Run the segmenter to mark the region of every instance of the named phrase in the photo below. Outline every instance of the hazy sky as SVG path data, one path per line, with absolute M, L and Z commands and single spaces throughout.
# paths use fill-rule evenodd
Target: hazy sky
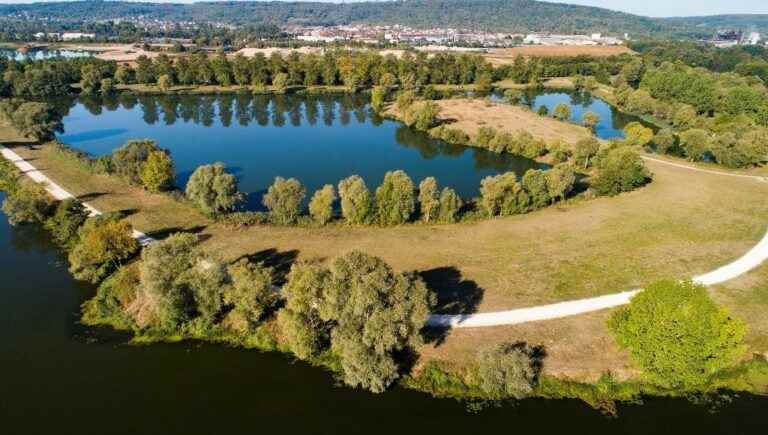
M 755 13 L 768 14 L 768 0 L 546 0 L 552 2 L 578 4 L 602 7 L 610 9 L 623 11 L 648 16 L 686 16 L 743 13 Z M 27 3 L 33 2 L 37 0 L 0 0 L 0 3 Z M 173 2 L 191 3 L 193 0 L 172 0 Z M 154 0 L 158 2 L 167 2 L 171 0 Z M 338 0 L 316 0 L 320 1 L 340 1 Z

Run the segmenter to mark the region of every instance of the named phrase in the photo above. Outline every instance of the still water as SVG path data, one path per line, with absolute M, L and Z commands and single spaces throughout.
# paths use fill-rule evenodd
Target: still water
M 446 144 L 397 122 L 380 118 L 371 111 L 366 97 L 361 95 L 344 95 L 309 97 L 295 95 L 277 96 L 229 95 L 207 96 L 182 95 L 162 96 L 137 96 L 122 94 L 109 99 L 82 99 L 72 104 L 63 120 L 64 132 L 58 136 L 62 142 L 95 156 L 106 155 L 130 139 L 151 138 L 161 146 L 170 150 L 177 167 L 179 185 L 184 186 L 191 172 L 200 165 L 220 161 L 239 177 L 241 190 L 248 193 L 254 205 L 276 176 L 299 178 L 310 193 L 326 184 L 336 184 L 342 179 L 354 174 L 362 175 L 371 189 L 379 184 L 388 170 L 404 169 L 416 182 L 428 176 L 435 176 L 441 184 L 453 187 L 463 197 L 476 197 L 482 177 L 512 170 L 521 176 L 526 170 L 542 166 L 529 159 L 497 154 L 482 149 Z
M 0 56 L 9 59 L 13 59 L 17 61 L 32 60 L 39 60 L 55 58 L 66 58 L 89 57 L 94 53 L 87 51 L 64 49 L 31 49 L 26 52 L 22 52 L 15 49 L 5 48 L 0 48 Z
M 579 402 L 568 400 L 529 400 L 487 409 L 477 414 L 468 413 L 464 405 L 396 387 L 380 396 L 338 386 L 327 372 L 273 353 L 262 353 L 193 342 L 139 346 L 126 345 L 126 336 L 108 330 L 84 327 L 77 322 L 80 304 L 94 293 L 93 287 L 74 281 L 67 273 L 65 260 L 49 242 L 47 234 L 33 227 L 11 227 L 0 213 L 0 431 L 4 435 L 70 434 L 89 435 L 170 435 L 279 433 L 284 434 L 359 434 L 380 435 L 430 433 L 445 435 L 517 432 L 539 434 L 587 433 L 592 434 L 764 434 L 768 424 L 765 414 L 766 398 L 740 397 L 715 412 L 682 400 L 653 399 L 643 405 L 620 406 L 618 418 L 607 418 Z
M 594 135 L 601 139 L 621 139 L 625 137 L 623 130 L 628 123 L 635 122 L 645 123 L 638 117 L 621 112 L 603 100 L 594 96 L 588 92 L 581 92 L 569 90 L 536 89 L 524 91 L 520 104 L 529 107 L 533 112 L 537 112 L 542 107 L 546 107 L 550 116 L 554 111 L 555 107 L 562 103 L 567 104 L 571 110 L 571 122 L 581 124 L 583 114 L 587 112 L 596 113 L 600 118 L 600 122 L 595 126 Z M 491 97 L 497 101 L 503 101 L 503 95 L 496 94 Z

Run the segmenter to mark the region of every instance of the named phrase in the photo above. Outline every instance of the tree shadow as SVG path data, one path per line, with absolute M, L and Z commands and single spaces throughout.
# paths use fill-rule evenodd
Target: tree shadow
M 89 193 L 83 194 L 78 196 L 77 199 L 84 202 L 92 200 L 102 196 L 110 194 L 112 192 L 91 192 L 93 193 Z
M 434 314 L 465 315 L 474 313 L 483 298 L 484 290 L 471 280 L 464 280 L 460 271 L 453 266 L 436 268 L 420 272 L 421 276 L 429 290 L 437 295 L 437 304 L 431 309 Z M 426 344 L 433 343 L 435 347 L 440 346 L 445 340 L 450 331 L 450 327 L 443 327 L 427 326 L 422 329 L 421 334 Z
M 264 266 L 272 268 L 274 272 L 274 285 L 281 286 L 286 283 L 288 274 L 292 266 L 296 261 L 299 254 L 299 250 L 292 250 L 280 252 L 277 249 L 271 248 L 256 253 L 242 256 L 237 260 L 245 258 L 254 263 L 262 263 Z
M 200 225 L 201 226 L 187 227 L 189 228 L 177 227 L 171 227 L 162 229 L 147 233 L 146 234 L 153 239 L 162 240 L 174 234 L 179 233 L 190 233 L 197 234 L 199 239 L 201 242 L 211 237 L 208 235 L 201 235 L 200 233 L 206 229 L 206 226 Z

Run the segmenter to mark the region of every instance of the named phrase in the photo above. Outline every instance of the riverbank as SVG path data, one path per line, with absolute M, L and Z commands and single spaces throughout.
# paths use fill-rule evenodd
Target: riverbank
M 238 231 L 200 218 L 190 207 L 165 195 L 150 195 L 138 189 L 121 186 L 117 180 L 92 176 L 79 162 L 63 159 L 51 144 L 27 148 L 19 138 L 12 139 L 18 152 L 33 160 L 50 177 L 104 211 L 133 210 L 128 219 L 138 228 L 157 236 L 182 229 L 197 230 L 205 240 L 202 247 L 231 260 L 259 252 L 271 252 L 274 258 L 291 256 L 295 260 L 322 260 L 352 249 L 360 249 L 383 258 L 399 270 L 420 270 L 433 288 L 444 289 L 469 301 L 452 309 L 483 312 L 530 306 L 615 292 L 621 289 L 637 287 L 659 277 L 687 277 L 716 268 L 742 254 L 761 237 L 768 212 L 764 204 L 753 204 L 753 198 L 765 192 L 756 183 L 688 171 L 660 164 L 649 164 L 656 177 L 652 186 L 618 197 L 564 205 L 527 215 L 475 223 L 434 227 L 424 225 L 389 228 L 344 227 L 312 228 L 259 226 Z M 429 345 L 419 350 L 425 360 L 468 361 L 479 345 L 515 340 L 545 345 L 549 354 L 544 374 L 582 380 L 596 380 L 604 371 L 611 371 L 624 380 L 634 375 L 625 354 L 617 350 L 604 328 L 605 313 L 589 315 L 525 325 L 484 329 L 481 333 L 461 330 L 452 331 L 440 345 Z M 763 334 L 759 320 L 755 319 L 757 335 Z M 708 219 L 700 219 L 702 209 L 707 211 Z

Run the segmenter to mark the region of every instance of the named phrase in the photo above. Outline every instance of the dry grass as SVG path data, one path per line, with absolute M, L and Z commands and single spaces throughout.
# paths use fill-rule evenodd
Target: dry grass
M 591 135 L 589 131 L 584 127 L 569 123 L 560 121 L 550 117 L 543 117 L 525 108 L 507 104 L 495 103 L 479 99 L 461 99 L 437 100 L 436 103 L 440 108 L 440 119 L 450 124 L 451 128 L 457 128 L 474 137 L 480 127 L 492 127 L 499 131 L 514 133 L 520 130 L 525 130 L 531 133 L 534 137 L 549 141 L 557 139 L 570 143 L 574 143 Z
M 523 46 L 519 47 L 498 49 L 492 49 L 483 56 L 494 66 L 511 64 L 516 56 L 521 55 L 525 57 L 564 57 L 582 55 L 586 55 L 598 57 L 604 57 L 621 54 L 635 52 L 624 46 Z
M 556 77 L 545 80 L 542 84 L 543 88 L 562 89 L 574 89 L 574 84 L 571 78 L 567 77 Z M 494 87 L 501 89 L 526 89 L 531 85 L 517 83 L 510 79 L 506 79 L 493 83 Z
M 188 205 L 162 195 L 152 195 L 109 177 L 92 175 L 70 160 L 61 158 L 49 145 L 31 147 L 6 128 L 0 128 L 0 140 L 8 144 L 65 188 L 103 210 L 135 210 L 129 219 L 139 230 L 156 231 L 205 226 L 203 247 L 227 259 L 270 250 L 303 260 L 325 260 L 355 248 L 380 257 L 399 270 L 452 270 L 456 276 L 445 288 L 459 289 L 459 299 L 477 299 L 477 304 L 467 302 L 467 310 L 486 311 L 515 308 L 610 293 L 639 286 L 663 277 L 682 278 L 705 272 L 739 257 L 763 236 L 768 220 L 768 185 L 754 180 L 697 172 L 653 162 L 647 163 L 655 175 L 653 184 L 632 193 L 553 207 L 526 215 L 466 224 L 437 226 L 409 225 L 392 228 L 330 226 L 325 228 L 259 227 L 236 231 L 209 222 Z M 522 341 L 547 347 L 546 373 L 578 379 L 592 379 L 609 370 L 623 378 L 634 374 L 625 354 L 617 349 L 604 326 L 608 311 L 570 318 L 515 326 L 452 331 L 442 345 L 427 344 L 422 350 L 424 357 L 464 361 L 483 345 L 506 341 Z M 768 298 L 768 265 L 713 291 L 714 296 L 747 321 L 750 327 L 749 346 L 758 353 L 768 351 Z

